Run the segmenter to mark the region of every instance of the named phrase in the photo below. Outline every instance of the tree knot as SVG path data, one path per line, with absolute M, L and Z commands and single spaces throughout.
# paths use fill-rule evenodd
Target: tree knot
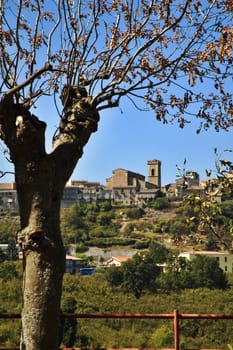
M 25 250 L 29 248 L 35 248 L 42 244 L 47 245 L 50 241 L 45 232 L 39 227 L 32 227 L 34 228 L 29 227 L 25 227 L 17 232 L 17 240 L 19 245 L 22 250 Z

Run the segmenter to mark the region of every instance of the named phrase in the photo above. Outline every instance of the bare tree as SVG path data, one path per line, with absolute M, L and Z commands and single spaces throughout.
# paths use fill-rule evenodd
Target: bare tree
M 64 187 L 83 152 L 83 148 L 98 125 L 100 110 L 118 107 L 123 99 L 127 98 L 140 110 L 152 109 L 157 119 L 165 123 L 176 120 L 182 127 L 194 117 L 200 118 L 200 129 L 214 126 L 216 130 L 230 128 L 233 118 L 232 95 L 227 89 L 229 80 L 232 76 L 232 45 L 233 40 L 232 20 L 233 6 L 231 0 L 189 0 L 185 1 L 177 0 L 111 0 L 53 0 L 49 1 L 35 0 L 1 1 L 0 32 L 0 89 L 1 93 L 0 110 L 0 137 L 9 149 L 10 157 L 14 165 L 17 190 L 20 209 L 21 229 L 18 233 L 18 241 L 23 251 L 24 269 L 21 349 L 34 350 L 57 349 L 60 311 L 60 300 L 65 256 L 59 226 L 60 203 Z M 39 100 L 47 96 L 54 99 L 59 121 L 58 129 L 51 141 L 52 149 L 49 154 L 45 148 L 45 123 L 31 113 Z M 208 80 L 208 89 L 204 85 Z

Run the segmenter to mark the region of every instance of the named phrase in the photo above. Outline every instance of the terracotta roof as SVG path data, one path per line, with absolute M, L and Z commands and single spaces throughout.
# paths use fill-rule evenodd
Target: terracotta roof
M 80 261 L 84 259 L 80 258 L 70 255 L 66 255 L 66 260 L 76 260 Z
M 120 262 L 124 262 L 130 259 L 132 257 L 128 256 L 112 256 L 112 259 L 118 260 Z

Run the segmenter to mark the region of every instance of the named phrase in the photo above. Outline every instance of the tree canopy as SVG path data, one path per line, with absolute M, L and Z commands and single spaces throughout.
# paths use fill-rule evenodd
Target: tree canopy
M 157 119 L 164 122 L 176 118 L 182 128 L 195 114 L 201 121 L 201 127 L 208 128 L 211 124 L 217 129 L 231 127 L 233 111 L 230 79 L 232 75 L 232 4 L 230 0 L 195 1 L 147 0 L 136 2 L 132 0 L 124 1 L 105 1 L 62 0 L 49 2 L 20 0 L 10 2 L 2 1 L 0 26 L 1 46 L 1 95 L 12 94 L 19 101 L 30 106 L 35 105 L 41 95 L 54 95 L 59 112 L 62 117 L 62 108 L 56 97 L 61 96 L 63 106 L 69 103 L 70 86 L 82 87 L 83 102 L 100 110 L 118 106 L 122 98 L 126 96 L 139 108 L 150 108 L 154 110 Z M 201 88 L 199 83 L 208 84 L 208 89 Z M 193 104 L 199 106 L 193 114 Z

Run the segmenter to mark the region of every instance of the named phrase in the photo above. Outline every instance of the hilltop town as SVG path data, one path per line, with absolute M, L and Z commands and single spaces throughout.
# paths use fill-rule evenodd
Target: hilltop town
M 84 180 L 69 180 L 66 185 L 63 193 L 63 197 L 61 203 L 62 208 L 70 207 L 73 203 L 84 203 L 97 202 L 101 200 L 110 200 L 114 203 L 120 203 L 124 205 L 143 205 L 149 200 L 155 199 L 158 195 L 162 193 L 168 198 L 177 200 L 182 199 L 184 195 L 194 192 L 201 194 L 204 191 L 205 181 L 200 181 L 198 172 L 192 171 L 186 171 L 185 176 L 179 178 L 173 183 L 161 186 L 161 160 L 147 160 L 147 167 L 148 169 L 147 176 L 128 170 L 118 168 L 112 171 L 112 176 L 106 179 L 106 183 L 104 185 L 97 182 L 91 182 Z M 0 183 L 0 208 L 4 210 L 18 210 L 16 186 L 14 182 L 9 183 Z

